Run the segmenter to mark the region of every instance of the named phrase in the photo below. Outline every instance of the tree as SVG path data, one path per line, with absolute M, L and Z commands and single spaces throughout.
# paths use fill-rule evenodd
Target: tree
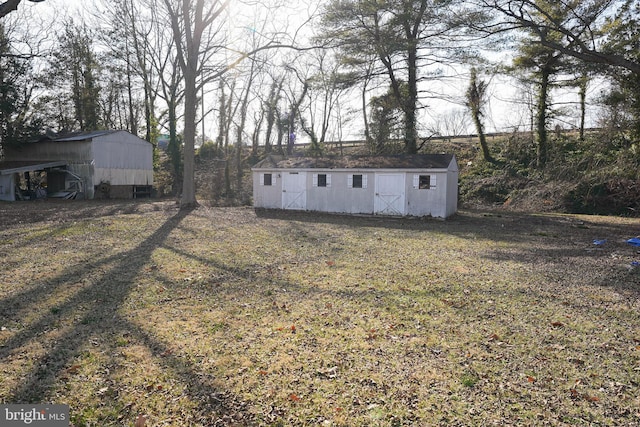
M 32 79 L 31 70 L 31 58 L 17 53 L 12 50 L 11 44 L 4 25 L 0 22 L 0 159 L 4 147 L 21 143 L 33 136 L 39 131 L 38 122 L 34 123 L 29 114 L 34 86 L 29 83 Z
M 296 109 L 300 124 L 304 132 L 310 137 L 312 142 L 311 151 L 321 153 L 321 146 L 326 140 L 331 131 L 339 126 L 340 119 L 339 110 L 341 97 L 359 81 L 354 72 L 343 72 L 344 65 L 324 49 L 315 49 L 310 62 L 301 64 L 295 71 L 296 76 L 303 87 L 302 95 Z M 301 69 L 310 70 L 308 75 L 303 74 Z M 293 123 L 290 123 L 289 129 L 294 129 Z
M 555 5 L 565 13 L 559 16 L 554 8 L 548 9 L 548 3 L 534 0 L 476 0 L 481 7 L 499 12 L 493 25 L 485 27 L 484 31 L 506 31 L 510 29 L 525 29 L 536 36 L 536 43 L 565 55 L 573 57 L 588 64 L 599 64 L 614 81 L 625 94 L 621 97 L 614 94 L 613 98 L 632 98 L 630 102 L 625 103 L 628 108 L 636 109 L 635 118 L 634 133 L 640 136 L 640 102 L 632 99 L 640 100 L 640 37 L 639 26 L 640 4 L 633 0 L 566 0 Z
M 623 54 L 625 58 L 636 63 L 640 63 L 640 2 L 626 0 L 615 15 L 607 20 L 603 27 L 603 31 L 606 35 L 606 39 L 602 46 L 602 51 L 606 54 Z M 640 139 L 640 72 L 626 67 L 612 67 L 607 70 L 607 75 L 613 80 L 613 88 L 608 98 L 610 102 L 620 100 L 618 106 L 626 109 L 632 118 L 631 128 L 632 134 L 636 139 Z
M 267 153 L 271 152 L 273 145 L 271 139 L 272 132 L 278 116 L 278 108 L 282 95 L 283 84 L 284 84 L 285 75 L 273 78 L 267 98 L 263 103 L 262 109 L 266 112 L 265 150 Z
M 323 22 L 327 29 L 323 35 L 324 39 L 332 41 L 347 55 L 357 58 L 369 58 L 373 53 L 385 71 L 391 91 L 403 113 L 404 141 L 406 153 L 416 153 L 418 149 L 417 112 L 419 108 L 418 84 L 420 80 L 419 68 L 426 63 L 434 64 L 441 61 L 445 50 L 444 38 L 454 27 L 448 7 L 457 2 L 450 0 L 335 0 L 330 2 L 326 10 Z M 448 43 L 453 48 L 453 42 Z
M 183 183 L 181 201 L 181 206 L 187 208 L 196 205 L 195 184 L 195 143 L 198 95 L 198 91 L 203 81 L 197 82 L 198 77 L 203 73 L 203 65 L 217 47 L 213 40 L 222 33 L 220 25 L 214 26 L 220 19 L 230 0 L 215 0 L 207 2 L 203 0 L 183 0 L 179 3 L 172 0 L 163 0 L 169 15 L 174 39 L 177 57 L 184 81 L 184 112 Z
M 637 10 L 637 2 L 630 0 L 619 1 L 611 0 L 566 0 L 554 3 L 558 7 L 549 9 L 548 5 L 552 2 L 542 2 L 535 0 L 475 0 L 481 8 L 487 8 L 498 13 L 494 14 L 495 22 L 491 25 L 485 25 L 481 30 L 487 32 L 498 32 L 513 29 L 527 30 L 536 36 L 537 42 L 545 47 L 587 62 L 623 68 L 636 74 L 640 73 L 640 62 L 631 49 L 608 49 L 603 42 L 607 40 L 609 31 L 606 26 L 612 23 L 610 16 L 617 17 L 613 20 L 619 28 L 626 27 L 622 23 L 635 4 Z M 558 8 L 565 12 L 561 17 L 556 14 Z
M 57 45 L 51 57 L 43 84 L 48 92 L 38 100 L 39 104 L 49 108 L 46 120 L 50 126 L 64 132 L 77 131 L 92 131 L 102 127 L 100 102 L 99 65 L 93 49 L 93 36 L 86 25 L 77 25 L 72 21 L 67 21 L 63 32 L 58 37 Z
M 535 116 L 537 157 L 537 166 L 540 168 L 544 166 L 548 159 L 548 134 L 547 130 L 548 122 L 548 116 L 550 105 L 550 92 L 553 82 L 553 78 L 559 71 L 561 64 L 561 56 L 558 52 L 544 46 L 525 40 L 521 46 L 520 55 L 514 59 L 514 67 L 528 70 L 531 74 L 533 81 L 537 88 L 537 99 Z
M 374 154 L 383 154 L 388 153 L 390 149 L 388 143 L 392 136 L 396 136 L 402 132 L 402 108 L 391 88 L 383 95 L 371 97 L 369 104 L 371 109 L 369 127 L 370 137 L 369 150 Z
M 96 22 L 104 22 L 106 14 L 109 18 L 109 24 L 100 34 L 103 38 L 102 42 L 108 53 L 108 69 L 113 70 L 113 74 L 120 74 L 120 79 L 110 82 L 109 88 L 120 89 L 121 114 L 127 127 L 133 134 L 139 134 L 144 125 L 144 136 L 147 141 L 156 143 L 158 135 L 158 122 L 155 109 L 158 95 L 159 74 L 154 67 L 159 62 L 157 58 L 162 56 L 165 51 L 166 38 L 163 34 L 167 31 L 158 21 L 158 9 L 155 1 L 113 0 L 104 3 L 103 8 L 95 16 Z M 144 123 L 140 119 L 140 114 L 144 114 Z M 105 115 L 105 122 L 109 122 L 109 117 Z
M 488 147 L 484 130 L 484 126 L 482 121 L 483 111 L 487 102 L 486 95 L 487 84 L 483 80 L 478 81 L 476 68 L 472 68 L 469 86 L 466 93 L 466 105 L 470 112 L 477 132 L 483 154 L 484 160 L 491 163 L 495 163 L 495 160 L 492 156 Z

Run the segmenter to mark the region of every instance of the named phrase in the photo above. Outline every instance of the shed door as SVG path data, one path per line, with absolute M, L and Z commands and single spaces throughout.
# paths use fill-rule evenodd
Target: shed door
M 404 215 L 405 193 L 405 174 L 375 174 L 375 190 L 374 213 L 384 215 Z
M 283 175 L 283 196 L 282 194 L 283 209 L 300 210 L 306 210 L 306 172 L 284 172 Z

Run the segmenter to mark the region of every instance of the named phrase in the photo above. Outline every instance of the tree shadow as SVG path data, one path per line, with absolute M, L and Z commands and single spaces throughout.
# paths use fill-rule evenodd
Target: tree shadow
M 292 230 L 296 229 L 297 224 L 323 224 L 350 227 L 363 227 L 378 228 L 382 234 L 386 230 L 399 230 L 409 232 L 407 238 L 419 239 L 433 232 L 446 234 L 470 241 L 475 246 L 482 247 L 482 241 L 486 242 L 487 251 L 477 255 L 493 261 L 515 261 L 533 268 L 555 267 L 553 271 L 542 271 L 542 274 L 557 280 L 579 276 L 583 284 L 611 287 L 640 296 L 640 274 L 630 274 L 632 261 L 640 261 L 639 249 L 626 243 L 629 238 L 640 235 L 640 220 L 624 218 L 617 221 L 608 221 L 585 215 L 545 214 L 505 211 L 479 210 L 462 210 L 447 220 L 428 218 L 398 218 L 363 215 L 358 216 L 313 212 L 255 209 L 257 217 L 264 219 L 290 221 Z M 603 245 L 595 245 L 595 240 L 607 240 Z
M 130 334 L 137 343 L 144 345 L 155 358 L 155 362 L 175 375 L 184 386 L 184 394 L 203 403 L 213 421 L 226 413 L 236 412 L 243 405 L 239 399 L 224 390 L 219 390 L 202 381 L 195 366 L 170 352 L 171 345 L 120 315 L 119 310 L 129 297 L 138 276 L 145 273 L 144 269 L 151 259 L 154 250 L 162 246 L 169 236 L 192 211 L 182 209 L 159 226 L 154 232 L 133 248 L 115 255 L 106 256 L 89 263 L 73 266 L 62 274 L 49 280 L 49 286 L 43 284 L 0 299 L 0 317 L 19 325 L 25 312 L 40 301 L 45 300 L 60 288 L 72 287 L 85 277 L 100 277 L 92 283 L 81 288 L 53 310 L 39 312 L 39 316 L 0 344 L 0 364 L 18 356 L 24 347 L 38 344 L 46 348 L 36 360 L 30 360 L 30 370 L 3 400 L 10 403 L 40 403 L 54 399 L 52 389 L 67 376 L 74 363 L 91 341 L 110 341 L 115 335 Z M 56 324 L 59 328 L 54 339 L 47 338 L 47 334 L 56 329 Z

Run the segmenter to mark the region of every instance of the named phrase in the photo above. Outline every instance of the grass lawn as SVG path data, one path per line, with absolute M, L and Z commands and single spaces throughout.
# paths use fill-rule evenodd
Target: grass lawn
M 640 234 L 640 219 L 463 211 L 451 220 L 389 219 L 286 212 L 257 212 L 249 208 L 202 208 L 182 213 L 170 202 L 28 202 L 0 205 L 0 403 L 68 403 L 73 426 L 438 426 L 572 425 L 640 426 L 640 268 L 632 265 L 640 256 L 625 240 Z M 608 239 L 597 247 L 593 239 Z

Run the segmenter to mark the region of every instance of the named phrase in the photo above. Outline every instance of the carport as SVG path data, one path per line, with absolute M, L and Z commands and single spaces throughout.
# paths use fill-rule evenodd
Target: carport
M 0 161 L 0 200 L 11 201 L 37 198 L 45 196 L 49 193 L 64 190 L 65 186 L 65 172 L 62 168 L 67 166 L 67 161 L 51 161 L 47 162 L 39 161 Z M 43 171 L 47 174 L 47 187 L 46 192 L 42 192 L 45 189 L 31 188 L 31 174 Z M 23 177 L 27 184 L 26 190 L 20 189 L 20 181 Z

